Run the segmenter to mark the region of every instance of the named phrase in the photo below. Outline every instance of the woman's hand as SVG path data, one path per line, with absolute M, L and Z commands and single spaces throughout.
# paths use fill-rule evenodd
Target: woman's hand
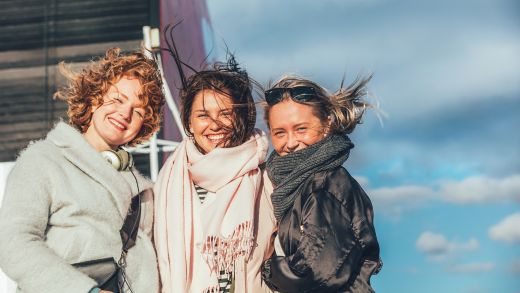
M 115 293 L 111 291 L 101 290 L 100 289 L 99 293 Z

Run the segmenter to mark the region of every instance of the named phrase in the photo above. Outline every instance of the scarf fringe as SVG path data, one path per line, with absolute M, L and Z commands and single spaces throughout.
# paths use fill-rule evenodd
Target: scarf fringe
M 246 221 L 237 226 L 230 237 L 224 238 L 216 236 L 208 236 L 205 241 L 202 247 L 202 256 L 209 266 L 212 273 L 217 273 L 217 276 L 222 271 L 233 273 L 235 272 L 235 263 L 240 259 L 247 259 L 251 253 L 254 243 L 253 226 L 251 221 Z
M 218 286 L 213 286 L 209 287 L 203 290 L 203 293 L 219 293 L 220 291 L 220 287 Z

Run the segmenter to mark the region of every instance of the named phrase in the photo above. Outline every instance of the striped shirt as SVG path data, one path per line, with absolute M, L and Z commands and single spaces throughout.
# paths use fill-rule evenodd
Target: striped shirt
M 195 188 L 201 203 L 202 204 L 203 204 L 205 199 L 206 199 L 208 192 L 208 191 L 201 187 L 197 185 L 195 185 Z
M 232 292 L 232 274 L 228 272 L 224 271 L 220 271 L 218 280 L 219 284 L 219 292 L 222 293 L 227 293 Z M 203 204 L 207 196 L 208 192 L 208 191 L 201 187 L 197 185 L 195 185 L 195 189 L 198 195 L 201 204 Z

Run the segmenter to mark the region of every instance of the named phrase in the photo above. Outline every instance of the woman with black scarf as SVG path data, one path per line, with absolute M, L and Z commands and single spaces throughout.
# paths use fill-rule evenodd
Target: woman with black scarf
M 276 251 L 271 258 L 264 263 L 263 279 L 272 289 L 282 292 L 375 292 L 370 285 L 370 277 L 380 270 L 379 246 L 373 223 L 373 211 L 370 199 L 356 181 L 342 165 L 347 159 L 353 145 L 348 136 L 360 121 L 366 107 L 371 106 L 363 100 L 366 95 L 366 85 L 370 78 L 359 79 L 346 88 L 340 87 L 338 92 L 331 94 L 314 82 L 296 77 L 284 77 L 266 92 L 265 118 L 271 133 L 272 142 L 275 150 L 268 159 L 266 169 L 274 187 L 271 197 L 278 228 Z

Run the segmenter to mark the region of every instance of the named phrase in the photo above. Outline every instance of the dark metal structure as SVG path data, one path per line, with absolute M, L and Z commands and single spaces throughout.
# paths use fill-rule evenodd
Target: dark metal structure
M 0 0 L 0 161 L 14 161 L 18 152 L 32 140 L 43 138 L 57 120 L 65 116 L 66 106 L 65 102 L 52 100 L 52 96 L 56 89 L 63 81 L 57 72 L 57 62 L 64 61 L 79 69 L 94 56 L 101 56 L 109 47 L 119 47 L 125 50 L 134 50 L 139 48 L 142 40 L 142 26 L 147 25 L 158 26 L 158 0 Z M 138 162 L 147 158 L 136 158 Z

